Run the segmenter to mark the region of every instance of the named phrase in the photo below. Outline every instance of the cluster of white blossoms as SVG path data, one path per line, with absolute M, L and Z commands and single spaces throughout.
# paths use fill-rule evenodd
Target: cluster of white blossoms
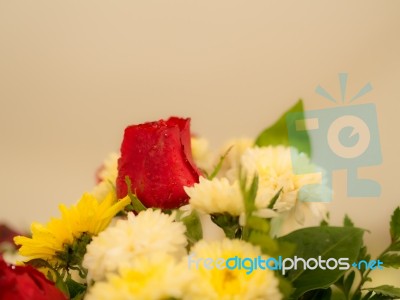
M 255 201 L 259 216 L 272 218 L 273 235 L 282 235 L 306 226 L 315 226 L 327 218 L 327 207 L 325 202 L 329 197 L 330 189 L 321 183 L 321 175 L 306 155 L 288 147 L 280 146 L 256 147 L 248 139 L 232 140 L 231 146 L 225 146 L 221 152 L 221 155 L 231 147 L 218 177 L 211 180 L 200 178 L 200 182 L 192 187 L 186 187 L 185 191 L 190 196 L 190 207 L 202 213 L 213 214 L 226 213 L 236 217 L 244 214 L 243 200 L 238 181 L 240 177 L 239 171 L 246 175 L 249 184 L 255 176 L 258 176 L 258 189 Z M 296 164 L 301 164 L 302 169 L 316 170 L 315 173 L 298 175 L 293 171 L 292 157 L 296 157 Z
M 142 258 L 137 260 L 129 267 L 120 268 L 118 273 L 107 273 L 107 280 L 96 282 L 90 289 L 84 300 L 108 300 L 112 299 L 119 300 L 142 299 L 182 299 L 184 290 L 190 281 L 190 277 L 188 273 L 187 266 L 182 263 L 178 263 L 168 255 L 160 255 L 151 259 L 147 258 Z
M 185 233 L 186 229 L 182 223 L 174 221 L 174 216 L 165 214 L 158 210 L 149 209 L 141 212 L 136 216 L 132 213 L 128 213 L 128 218 L 123 220 L 118 220 L 114 225 L 109 227 L 97 236 L 93 238 L 92 242 L 87 246 L 87 252 L 84 258 L 83 266 L 88 269 L 88 278 L 96 281 L 103 280 L 106 274 L 112 272 L 116 272 L 121 268 L 129 266 L 144 258 L 149 259 L 167 254 L 178 260 L 186 254 L 185 248 L 187 244 Z
M 251 274 L 247 274 L 245 269 L 214 268 L 210 270 L 201 265 L 189 265 L 189 259 L 194 256 L 202 260 L 222 258 L 226 259 L 236 256 L 240 257 L 255 258 L 262 255 L 260 249 L 244 241 L 224 239 L 212 242 L 202 240 L 192 246 L 189 257 L 186 250 L 185 226 L 180 222 L 174 220 L 174 216 L 165 214 L 157 210 L 149 209 L 141 212 L 136 216 L 130 214 L 126 220 L 120 220 L 95 237 L 89 245 L 83 263 L 84 267 L 88 269 L 88 281 L 95 283 L 89 287 L 85 300 L 115 299 L 119 300 L 140 299 L 181 299 L 185 300 L 208 299 L 281 299 L 277 279 L 272 270 L 254 270 Z

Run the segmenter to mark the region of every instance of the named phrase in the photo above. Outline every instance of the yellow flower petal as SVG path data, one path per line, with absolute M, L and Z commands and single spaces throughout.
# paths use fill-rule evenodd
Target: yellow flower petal
M 63 251 L 66 245 L 71 245 L 84 233 L 95 236 L 106 228 L 117 213 L 131 202 L 128 196 L 118 202 L 111 192 L 102 202 L 97 201 L 92 195 L 85 193 L 78 203 L 68 208 L 64 205 L 59 206 L 61 213 L 61 218 L 53 218 L 45 225 L 38 223 L 33 223 L 31 226 L 32 238 L 20 236 L 14 238 L 14 242 L 21 247 L 18 252 L 29 259 L 40 258 L 51 262 L 58 262 L 57 253 Z

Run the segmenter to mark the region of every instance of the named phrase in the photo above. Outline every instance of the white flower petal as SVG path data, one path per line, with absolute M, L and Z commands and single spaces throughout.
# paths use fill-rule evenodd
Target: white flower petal
M 129 266 L 142 257 L 151 257 L 163 254 L 167 254 L 180 259 L 186 252 L 185 247 L 187 243 L 185 232 L 186 228 L 183 223 L 174 221 L 174 216 L 165 214 L 157 210 L 149 209 L 141 212 L 136 216 L 132 213 L 128 214 L 128 220 L 118 220 L 115 225 L 109 227 L 97 236 L 93 238 L 92 242 L 87 246 L 87 251 L 83 261 L 83 266 L 88 269 L 88 278 L 95 280 L 103 280 L 107 272 L 115 272 L 122 266 Z

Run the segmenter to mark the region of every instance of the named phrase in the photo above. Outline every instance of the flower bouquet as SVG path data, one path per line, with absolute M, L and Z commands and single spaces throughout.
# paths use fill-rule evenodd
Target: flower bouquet
M 364 230 L 356 227 L 347 215 L 341 227 L 329 225 L 327 204 L 333 192 L 320 175 L 323 171 L 310 160 L 311 147 L 308 135 L 304 133 L 296 148 L 288 142 L 288 113 L 303 113 L 303 105 L 300 100 L 274 124 L 263 131 L 254 139 L 242 139 L 230 140 L 215 153 L 209 151 L 207 140 L 190 134 L 190 119 L 175 118 L 126 127 L 120 153 L 111 155 L 97 172 L 97 186 L 69 208 L 60 204 L 61 217 L 51 219 L 46 225 L 32 223 L 30 236 L 16 236 L 14 240 L 20 256 L 16 261 L 0 259 L 0 299 L 32 299 L 36 300 L 81 299 L 94 300 L 113 299 L 400 299 L 400 289 L 392 286 L 364 287 L 374 270 L 400 266 L 400 208 L 395 209 L 390 221 L 391 241 L 385 251 L 375 259 L 371 258 L 363 241 Z M 294 159 L 305 170 L 315 170 L 311 173 L 298 174 L 293 171 Z

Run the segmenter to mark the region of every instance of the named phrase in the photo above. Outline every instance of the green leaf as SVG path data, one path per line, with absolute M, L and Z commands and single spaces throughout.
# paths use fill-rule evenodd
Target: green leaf
M 400 251 L 400 240 L 394 243 L 390 246 L 389 251 Z
M 212 175 L 207 176 L 209 180 L 211 180 L 216 177 L 217 173 L 218 174 L 222 167 L 223 163 L 233 146 L 230 146 L 227 151 L 221 156 L 218 163 L 211 174 Z
M 358 261 L 362 261 L 362 260 L 366 261 L 370 261 L 371 260 L 371 256 L 368 252 L 367 246 L 363 245 L 360 250 L 357 260 Z M 365 268 L 362 268 L 362 273 L 364 273 L 366 271 Z
M 297 245 L 296 244 L 280 240 L 275 240 L 278 242 L 279 252 L 278 254 L 283 257 L 291 257 L 295 254 L 297 247 Z
M 293 291 L 293 288 L 291 284 L 288 280 L 283 277 L 279 275 L 278 274 L 279 284 L 279 289 L 282 295 L 284 300 L 289 299 L 289 298 Z
M 320 227 L 327 226 L 329 226 L 329 224 L 326 220 L 322 220 L 320 223 Z
M 364 231 L 358 228 L 350 227 L 333 227 L 326 226 L 322 227 L 313 227 L 301 229 L 282 237 L 278 240 L 289 242 L 297 245 L 295 256 L 305 259 L 314 258 L 318 259 L 319 255 L 323 261 L 332 258 L 338 260 L 341 258 L 346 258 L 349 265 L 356 260 L 362 245 L 362 237 Z M 338 268 L 334 270 L 323 270 L 318 268 L 314 270 L 305 270 L 301 267 L 296 270 L 289 271 L 288 278 L 293 284 L 295 291 L 292 297 L 297 298 L 309 291 L 319 289 L 326 289 L 336 282 L 348 269 L 342 270 Z
M 212 214 L 211 216 L 211 220 L 222 229 L 227 237 L 233 239 L 235 238 L 240 230 L 239 219 L 239 217 L 235 216 L 230 216 L 232 215 L 225 213 L 227 214 Z
M 55 286 L 62 292 L 66 295 L 68 299 L 70 299 L 70 295 L 69 292 L 68 287 L 62 278 L 63 277 L 57 277 L 56 281 L 55 282 Z
M 390 230 L 392 241 L 396 241 L 396 240 L 400 239 L 400 207 L 397 207 L 393 214 L 391 218 L 390 226 Z
M 186 233 L 185 233 L 189 243 L 190 248 L 193 244 L 202 239 L 203 235 L 203 233 L 200 219 L 198 214 L 196 211 L 192 211 L 191 214 L 183 218 L 180 218 L 179 214 L 183 213 L 179 210 L 178 213 L 177 219 L 181 221 L 186 227 Z
M 258 183 L 259 179 L 258 176 L 254 176 L 249 188 L 247 188 L 247 177 L 241 174 L 240 182 L 240 186 L 245 208 L 246 216 L 251 216 L 256 209 L 255 200 L 257 195 L 258 187 Z
M 362 297 L 363 300 L 367 300 L 371 298 L 373 294 L 373 292 L 371 291 L 369 292 Z M 358 296 L 356 297 L 361 298 L 362 295 L 360 291 L 358 291 L 355 296 Z
M 329 287 L 328 289 L 321 289 L 310 291 L 304 294 L 301 298 L 301 300 L 330 300 L 332 295 L 332 291 Z
M 82 292 L 82 293 L 76 295 L 75 297 L 71 298 L 71 300 L 83 300 L 86 294 L 86 292 Z
M 383 285 L 378 287 L 372 288 L 367 288 L 366 290 L 382 296 L 389 297 L 384 299 L 399 299 L 400 297 L 400 288 L 398 288 L 391 286 L 387 285 Z
M 128 175 L 125 178 L 125 183 L 127 184 L 128 192 L 128 196 L 130 197 L 131 201 L 132 210 L 136 212 L 138 212 L 143 211 L 147 209 L 141 202 L 137 196 L 131 191 L 131 181 Z
M 264 254 L 266 254 L 270 256 L 275 256 L 279 254 L 279 246 L 277 240 L 273 239 L 269 235 L 259 231 L 253 231 L 255 230 L 251 231 L 247 240 L 247 241 L 254 245 L 259 246 Z
M 249 218 L 253 217 L 253 214 L 256 210 L 255 200 L 257 195 L 258 187 L 258 176 L 254 176 L 254 177 L 250 183 L 248 179 L 246 174 L 242 173 L 239 169 L 239 183 L 242 196 L 244 204 L 245 212 L 245 217 L 246 223 Z M 240 235 L 238 234 L 237 236 L 245 240 L 248 240 L 251 230 L 245 223 L 241 230 Z
M 264 130 L 257 138 L 255 144 L 258 146 L 274 146 L 278 145 L 291 146 L 296 146 L 299 152 L 303 152 L 310 156 L 311 154 L 311 146 L 309 136 L 307 131 L 303 131 L 303 135 L 296 134 L 291 137 L 291 143 L 289 143 L 288 127 L 291 128 L 296 128 L 295 120 L 292 118 L 287 118 L 293 113 L 298 113 L 297 119 L 302 119 L 300 115 L 304 115 L 303 103 L 301 99 L 299 101 L 280 117 L 278 121 L 271 126 Z
M 29 265 L 37 269 L 42 268 L 46 268 L 53 269 L 53 268 L 46 260 L 40 259 L 33 259 L 26 262 L 24 263 L 28 265 Z
M 68 289 L 69 293 L 71 299 L 78 299 L 77 297 L 84 294 L 87 288 L 86 285 L 78 283 L 71 278 L 71 276 L 68 276 L 65 283 Z
M 296 246 L 294 244 L 282 241 L 275 239 L 270 236 L 270 222 L 266 219 L 255 216 L 249 216 L 246 222 L 246 229 L 249 234 L 243 235 L 243 239 L 248 242 L 252 244 L 260 247 L 263 253 L 272 256 L 283 256 L 287 257 L 293 255 Z
M 344 291 L 346 295 L 349 295 L 355 278 L 355 271 L 353 270 L 345 277 L 344 284 Z
M 328 211 L 326 221 L 325 219 L 321 221 L 320 226 L 329 226 L 329 223 L 330 215 Z
M 29 265 L 35 268 L 36 269 L 48 269 L 46 276 L 49 280 L 53 282 L 57 282 L 57 280 L 62 280 L 62 277 L 56 267 L 53 267 L 50 263 L 45 260 L 41 259 L 33 259 L 26 262 L 24 263 L 27 265 Z
M 263 233 L 269 234 L 270 230 L 270 225 L 268 221 L 268 220 L 255 216 L 249 216 L 246 221 L 246 226 L 250 229 L 259 231 Z
M 383 255 L 381 259 L 382 263 L 383 261 L 383 266 L 386 267 L 396 268 L 396 269 L 400 268 L 400 254 L 398 253 L 388 253 L 384 255 Z
M 332 286 L 331 288 L 332 292 L 331 299 L 329 300 L 348 300 L 348 298 L 344 295 L 343 291 L 335 286 Z M 357 300 L 354 297 L 350 300 Z M 359 298 L 358 300 L 360 300 Z
M 354 224 L 348 215 L 346 214 L 344 218 L 343 225 L 345 227 L 354 227 Z
M 269 205 L 268 206 L 269 209 L 273 209 L 273 208 L 281 193 L 283 189 L 282 187 L 275 195 L 271 200 Z

